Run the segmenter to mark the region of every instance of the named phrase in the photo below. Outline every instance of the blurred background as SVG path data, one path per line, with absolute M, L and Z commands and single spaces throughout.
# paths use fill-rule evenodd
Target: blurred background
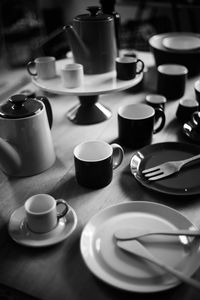
M 199 19 L 200 9 L 200 0 L 115 0 L 34 0 L 0 0 L 0 58 L 1 62 L 11 68 L 25 65 L 30 59 L 40 55 L 54 55 L 57 59 L 65 57 L 69 50 L 69 44 L 65 33 L 58 34 L 55 38 L 48 40 L 48 38 L 55 35 L 61 30 L 63 26 L 72 22 L 73 18 L 77 15 L 86 13 L 87 6 L 94 5 L 101 6 L 105 13 L 109 13 L 113 14 L 120 24 L 118 31 L 119 47 L 122 49 L 134 49 L 144 51 L 148 51 L 148 39 L 153 35 L 157 33 L 176 31 L 193 32 L 200 33 L 200 23 Z

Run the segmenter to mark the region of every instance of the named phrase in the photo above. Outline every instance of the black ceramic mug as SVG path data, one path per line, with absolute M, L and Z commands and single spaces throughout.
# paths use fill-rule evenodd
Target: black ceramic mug
M 137 74 L 140 74 L 144 69 L 144 62 L 141 60 L 135 57 L 131 57 L 125 56 L 124 57 L 120 57 L 116 58 L 116 66 L 117 78 L 121 80 L 130 80 L 135 78 Z
M 186 82 L 188 73 L 188 69 L 184 66 L 183 65 L 171 64 L 162 64 L 164 65 L 159 65 L 157 69 L 157 93 L 163 95 L 169 100 L 173 100 L 181 98 L 184 95 L 185 91 Z
M 88 141 L 82 143 L 75 147 L 74 151 L 74 155 L 75 171 L 77 182 L 81 185 L 89 188 L 96 189 L 104 187 L 108 185 L 112 180 L 113 174 L 113 170 L 117 168 L 121 163 L 123 159 L 123 154 L 124 154 L 123 150 L 119 144 L 113 144 L 109 145 L 108 143 L 101 141 Z
M 118 111 L 118 133 L 120 142 L 124 145 L 135 149 L 139 148 L 151 143 L 153 134 L 155 134 L 160 131 L 161 131 L 165 124 L 165 114 L 163 109 L 159 108 L 154 108 L 146 104 L 131 104 L 124 106 L 120 107 Z M 158 123 L 154 120 L 158 119 Z M 156 124 L 158 126 L 155 128 Z

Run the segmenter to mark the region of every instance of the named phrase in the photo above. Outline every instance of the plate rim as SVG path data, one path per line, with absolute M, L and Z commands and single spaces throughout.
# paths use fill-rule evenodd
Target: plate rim
M 166 144 L 167 145 L 180 145 L 190 147 L 194 147 L 195 150 L 195 148 L 200 150 L 200 145 L 193 144 L 184 142 L 176 142 L 170 141 L 172 142 L 163 142 L 151 144 L 147 145 L 140 149 L 134 152 L 134 153 L 131 158 L 130 163 L 130 171 L 131 173 L 138 182 L 143 186 L 150 190 L 158 192 L 162 194 L 168 195 L 179 196 L 185 196 L 183 197 L 199 195 L 200 193 L 200 189 L 199 187 L 199 192 L 178 192 L 180 193 L 174 192 L 170 192 L 164 191 L 161 189 L 153 185 L 153 182 L 150 183 L 152 184 L 148 184 L 148 181 L 140 179 L 142 178 L 140 177 L 138 177 L 136 172 L 133 171 L 132 163 L 133 159 L 137 154 L 138 153 L 143 151 L 149 148 L 153 148 L 161 146 L 163 148 L 162 146 Z
M 109 210 L 116 209 L 116 207 L 119 207 L 125 205 L 132 206 L 139 205 L 143 206 L 146 205 L 150 205 L 167 209 L 182 218 L 187 222 L 188 222 L 193 226 L 198 229 L 196 225 L 191 222 L 184 214 L 175 209 L 168 206 L 167 205 L 155 202 L 147 201 L 135 201 L 133 202 L 129 201 L 125 201 L 117 204 L 114 204 L 107 207 L 98 212 L 87 222 L 82 231 L 80 239 L 80 249 L 81 255 L 85 264 L 90 271 L 97 277 L 105 283 L 119 289 L 133 292 L 144 293 L 158 292 L 168 290 L 180 284 L 181 284 L 181 282 L 177 280 L 168 285 L 159 287 L 156 284 L 156 288 L 152 289 L 144 289 L 143 285 L 141 289 L 131 288 L 129 283 L 129 287 L 127 287 L 127 283 L 125 288 L 122 282 L 120 286 L 119 284 L 119 280 L 113 277 L 114 279 L 114 283 L 109 281 L 105 277 L 99 276 L 98 271 L 94 270 L 89 261 L 84 255 L 83 246 L 84 240 L 87 235 L 87 231 L 90 224 L 94 224 L 96 218 L 98 218 Z M 197 269 L 193 270 L 191 276 L 190 274 L 191 277 L 193 273 L 195 273 L 198 268 L 197 266 Z

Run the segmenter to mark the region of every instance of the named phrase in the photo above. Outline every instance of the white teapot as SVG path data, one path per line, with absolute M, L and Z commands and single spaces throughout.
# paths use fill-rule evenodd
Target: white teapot
M 0 169 L 9 176 L 31 176 L 42 172 L 52 166 L 55 160 L 55 155 L 50 128 L 52 121 L 52 113 L 50 103 L 46 97 L 40 97 L 31 99 L 22 94 L 17 94 L 12 96 L 4 103 L 0 107 Z

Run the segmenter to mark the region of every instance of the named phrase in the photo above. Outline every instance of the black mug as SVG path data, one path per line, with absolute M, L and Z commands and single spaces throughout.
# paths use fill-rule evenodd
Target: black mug
M 144 69 L 144 62 L 141 60 L 134 57 L 123 56 L 125 57 L 120 57 L 116 58 L 116 66 L 117 78 L 121 80 L 130 80 L 135 78 L 137 74 L 140 74 Z
M 184 95 L 185 91 L 186 82 L 187 78 L 188 70 L 185 66 L 181 65 L 173 64 L 162 64 L 164 65 L 159 65 L 157 69 L 157 93 L 162 95 L 166 97 L 169 100 L 173 100 L 181 98 Z
M 82 143 L 75 147 L 74 151 L 74 155 L 75 171 L 77 182 L 81 185 L 88 188 L 96 189 L 104 187 L 108 185 L 112 180 L 113 174 L 113 170 L 117 168 L 121 163 L 123 159 L 124 152 L 120 145 L 114 144 L 109 145 L 108 143 L 101 141 L 88 141 Z
M 118 111 L 118 131 L 119 139 L 123 145 L 132 148 L 136 149 L 144 146 L 151 143 L 153 134 L 155 134 L 162 130 L 165 124 L 165 114 L 163 109 L 159 108 L 154 108 L 146 104 L 131 104 L 124 106 L 120 107 Z M 160 123 L 155 129 L 156 123 L 157 125 L 156 119 L 161 119 Z

